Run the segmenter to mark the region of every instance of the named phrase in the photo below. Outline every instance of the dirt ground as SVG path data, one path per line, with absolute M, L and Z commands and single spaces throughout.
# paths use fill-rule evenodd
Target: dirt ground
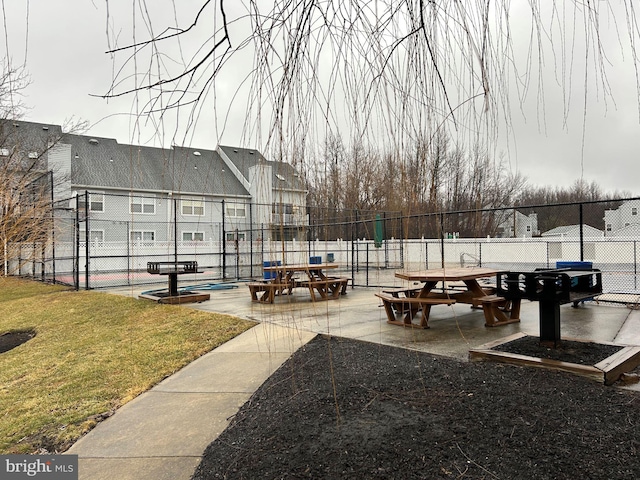
M 636 392 L 609 386 L 571 374 L 488 362 L 468 363 L 409 350 L 338 338 L 318 337 L 288 360 L 245 404 L 222 435 L 208 447 L 193 479 L 232 479 L 358 478 L 411 479 L 455 478 L 470 479 L 633 479 L 640 478 L 640 395 Z

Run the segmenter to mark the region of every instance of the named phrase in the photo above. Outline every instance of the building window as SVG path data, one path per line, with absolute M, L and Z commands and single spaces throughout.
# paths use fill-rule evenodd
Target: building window
M 529 232 L 531 232 L 531 226 L 529 225 L 526 226 L 526 231 Z
M 606 231 L 611 232 L 612 230 L 612 226 L 611 224 L 607 224 L 606 227 Z
M 155 214 L 155 196 L 148 197 L 132 196 L 130 198 L 130 213 L 151 214 Z
M 141 242 L 153 242 L 155 239 L 155 231 L 130 231 L 130 239 L 132 243 Z
M 104 212 L 104 193 L 89 193 L 89 210 L 92 212 Z
M 636 214 L 637 216 L 637 209 L 636 207 L 632 207 L 631 212 L 631 214 L 635 216 Z
M 231 232 L 227 232 L 226 236 L 226 240 L 231 242 L 232 241 L 244 241 L 246 237 L 245 238 L 245 233 L 239 233 Z
M 204 233 L 202 232 L 182 232 L 182 240 L 185 241 L 204 241 Z
M 246 218 L 246 205 L 237 203 L 225 203 L 226 217 L 242 218 Z
M 104 230 L 89 230 L 89 243 L 100 244 L 104 242 Z M 86 238 L 86 230 L 79 230 L 79 237 L 80 241 L 84 242 Z
M 204 203 L 202 200 L 192 199 L 182 199 L 181 202 L 181 210 L 183 215 L 200 216 L 204 215 Z
M 103 243 L 104 241 L 104 231 L 100 230 L 90 230 L 90 232 L 89 236 L 90 242 L 97 243 Z
M 273 204 L 272 211 L 272 213 L 279 214 L 293 214 L 294 212 L 294 206 L 291 204 L 283 204 L 279 203 L 277 204 Z

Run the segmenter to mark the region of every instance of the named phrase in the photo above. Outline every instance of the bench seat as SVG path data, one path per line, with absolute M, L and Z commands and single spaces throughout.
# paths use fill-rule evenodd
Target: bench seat
M 429 328 L 428 323 L 429 312 L 432 305 L 451 305 L 456 303 L 455 299 L 446 298 L 414 297 L 397 297 L 388 293 L 383 292 L 374 294 L 382 300 L 388 319 L 387 323 L 405 326 L 417 326 L 412 321 L 418 311 L 422 310 L 422 316 L 419 327 L 423 328 Z M 396 319 L 396 311 L 406 314 L 402 321 Z
M 276 294 L 282 295 L 285 290 L 290 294 L 293 287 L 293 285 L 288 283 L 279 284 L 281 283 L 263 282 L 251 282 L 247 283 L 251 296 L 253 302 L 268 303 L 273 303 L 275 299 Z M 262 292 L 262 296 L 258 294 Z
M 407 288 L 403 287 L 399 287 L 397 288 L 391 288 L 383 289 L 381 293 L 389 294 L 396 298 L 401 296 L 408 297 L 416 297 L 421 292 L 422 288 L 420 287 L 411 287 Z
M 324 279 L 319 278 L 297 281 L 296 286 L 304 287 L 308 288 L 312 299 L 312 301 L 334 299 L 338 299 L 343 290 L 346 291 L 346 287 L 349 279 L 340 277 L 331 277 Z M 317 299 L 316 291 L 321 296 Z
M 485 318 L 485 326 L 491 327 L 520 322 L 519 316 L 520 310 L 520 300 L 511 301 L 497 295 L 493 294 L 488 296 L 473 298 L 472 307 L 482 307 Z

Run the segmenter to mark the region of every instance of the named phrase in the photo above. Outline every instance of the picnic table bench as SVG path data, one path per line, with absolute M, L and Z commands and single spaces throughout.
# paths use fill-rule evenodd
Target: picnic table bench
M 263 281 L 261 282 L 251 282 L 247 284 L 250 291 L 251 297 L 253 302 L 268 303 L 273 303 L 276 295 L 282 295 L 286 291 L 290 294 L 294 285 L 290 282 L 282 283 Z
M 420 326 L 426 328 L 431 305 L 451 305 L 455 303 L 470 304 L 472 308 L 482 308 L 485 316 L 485 325 L 491 327 L 519 321 L 520 305 L 520 300 L 509 300 L 496 294 L 496 288 L 489 285 L 481 286 L 478 280 L 494 277 L 502 271 L 486 268 L 458 268 L 438 269 L 410 272 L 396 272 L 394 276 L 408 282 L 425 282 L 421 288 L 410 287 L 406 288 L 383 290 L 382 295 L 391 297 L 383 298 L 378 294 L 387 310 L 389 323 L 403 325 L 407 325 L 418 311 L 422 310 L 422 318 Z M 403 322 L 398 322 L 395 317 L 397 312 L 406 314 Z
M 402 296 L 381 292 L 374 294 L 381 299 L 387 315 L 387 323 L 404 326 L 418 326 L 413 323 L 413 319 L 419 311 L 422 311 L 422 316 L 420 322 L 419 327 L 424 328 L 429 328 L 428 321 L 431 305 L 451 305 L 456 303 L 455 299 L 423 297 L 413 296 Z M 404 314 L 404 320 L 396 320 L 396 313 Z
M 261 282 L 252 282 L 247 284 L 251 294 L 252 301 L 264 303 L 273 303 L 277 295 L 291 294 L 293 288 L 299 287 L 308 288 L 312 301 L 336 299 L 342 294 L 346 294 L 347 285 L 351 278 L 334 276 L 328 276 L 322 271 L 339 268 L 337 264 L 319 264 L 312 263 L 308 264 L 278 265 L 264 266 L 264 272 L 272 275 L 272 279 Z M 306 278 L 300 280 L 296 276 L 299 272 L 305 274 Z
M 308 288 L 313 302 L 317 300 L 316 293 L 317 292 L 322 300 L 333 299 L 337 299 L 346 288 L 349 280 L 348 278 L 338 277 L 327 277 L 323 278 L 319 277 L 315 277 L 304 280 L 299 280 L 295 282 L 296 286 Z

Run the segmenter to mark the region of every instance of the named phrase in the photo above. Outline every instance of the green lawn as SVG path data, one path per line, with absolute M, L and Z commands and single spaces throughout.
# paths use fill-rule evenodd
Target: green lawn
M 102 418 L 193 360 L 249 328 L 255 324 L 230 316 L 203 312 L 183 307 L 166 305 L 92 291 L 70 291 L 65 288 L 11 278 L 0 278 L 0 335 L 8 332 L 33 330 L 37 335 L 27 342 L 0 355 L 0 453 L 34 453 L 42 449 L 63 451 Z

